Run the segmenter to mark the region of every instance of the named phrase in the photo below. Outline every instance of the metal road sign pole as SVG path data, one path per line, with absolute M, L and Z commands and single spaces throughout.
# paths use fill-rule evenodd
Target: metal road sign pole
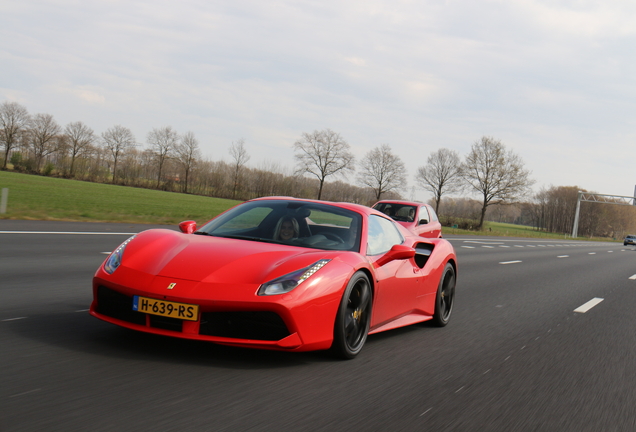
M 575 238 L 578 236 L 579 214 L 580 212 L 580 206 L 581 198 L 583 194 L 583 192 L 579 191 L 578 193 L 575 214 L 574 222 L 573 226 L 572 237 Z

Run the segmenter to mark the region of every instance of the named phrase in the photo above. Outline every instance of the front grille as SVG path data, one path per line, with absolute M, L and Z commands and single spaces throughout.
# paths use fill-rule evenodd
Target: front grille
M 98 313 L 117 319 L 140 325 L 146 325 L 146 314 L 132 310 L 132 297 L 122 294 L 104 286 L 99 286 L 97 293 L 97 307 L 96 309 Z
M 284 338 L 290 335 L 290 334 L 284 322 L 279 315 L 274 312 L 262 311 L 245 311 L 241 312 L 212 312 L 202 313 L 199 333 L 203 335 L 255 340 L 276 341 Z

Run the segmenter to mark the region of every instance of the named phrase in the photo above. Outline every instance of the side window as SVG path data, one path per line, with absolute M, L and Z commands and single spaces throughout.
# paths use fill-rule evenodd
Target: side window
M 435 211 L 432 207 L 427 207 L 427 209 L 430 215 L 430 219 L 429 222 L 434 222 L 438 221 L 438 217 Z
M 369 216 L 367 255 L 376 255 L 384 253 L 390 250 L 393 245 L 401 244 L 404 240 L 393 222 L 382 217 L 374 215 Z
M 429 215 L 428 208 L 425 206 L 421 206 L 420 208 L 420 212 L 418 224 L 422 220 L 426 220 L 426 223 L 430 223 L 432 220 L 431 216 Z

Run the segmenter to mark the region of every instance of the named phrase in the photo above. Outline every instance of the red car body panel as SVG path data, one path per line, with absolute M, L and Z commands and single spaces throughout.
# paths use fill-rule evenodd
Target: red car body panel
M 266 349 L 301 351 L 329 349 L 334 337 L 334 324 L 343 293 L 351 277 L 358 271 L 366 272 L 374 290 L 370 334 L 430 319 L 435 311 L 435 299 L 441 275 L 446 264 L 450 262 L 456 268 L 456 256 L 450 243 L 442 239 L 424 239 L 397 225 L 407 249 L 419 246 L 432 251 L 423 267 L 421 258 L 396 259 L 376 268 L 375 264 L 387 254 L 369 256 L 365 255 L 368 226 L 367 221 L 371 215 L 387 217 L 370 208 L 353 204 L 303 200 L 307 204 L 326 204 L 358 213 L 362 218 L 361 234 L 363 252 L 346 250 L 324 250 L 273 243 L 190 234 L 170 230 L 156 229 L 140 233 L 127 245 L 120 266 L 111 274 L 106 272 L 103 264 L 97 269 L 93 281 L 93 300 L 89 313 L 102 320 L 127 328 L 161 335 L 208 341 L 228 345 Z M 272 312 L 282 320 L 288 331 L 283 337 L 273 340 L 207 334 L 202 330 L 208 323 L 202 317 L 217 313 L 262 314 Z M 154 315 L 127 311 L 127 304 L 134 295 L 165 301 L 199 305 L 197 321 L 162 320 Z M 258 295 L 259 287 L 264 283 L 311 265 L 322 259 L 331 260 L 313 275 L 288 293 L 277 295 Z M 289 198 L 267 198 L 271 200 L 293 200 Z
M 415 208 L 416 212 L 413 219 L 408 221 L 406 217 L 395 217 L 389 214 L 395 221 L 409 230 L 419 236 L 430 238 L 442 238 L 441 225 L 433 208 L 429 205 L 421 202 L 400 200 L 383 200 L 374 204 L 373 208 L 383 212 L 385 207 L 393 206 L 394 207 L 405 207 L 409 206 Z M 424 219 L 428 221 L 424 224 L 420 223 Z

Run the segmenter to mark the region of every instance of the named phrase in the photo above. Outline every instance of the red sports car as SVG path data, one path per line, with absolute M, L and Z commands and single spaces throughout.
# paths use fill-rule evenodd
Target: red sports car
M 383 200 L 376 203 L 373 208 L 388 215 L 401 225 L 418 235 L 423 237 L 434 238 L 442 238 L 441 226 L 436 213 L 430 205 L 418 202 L 397 200 Z
M 181 232 L 163 229 L 148 230 L 131 237 L 110 254 L 94 275 L 91 314 L 105 321 L 139 331 L 235 346 L 294 351 L 331 349 L 341 357 L 353 358 L 360 352 L 369 334 L 429 320 L 440 326 L 448 324 L 453 306 L 457 268 L 456 256 L 450 243 L 443 239 L 426 239 L 414 235 L 377 210 L 359 205 L 274 197 L 251 200 L 234 207 L 199 228 L 193 220 L 179 224 Z

